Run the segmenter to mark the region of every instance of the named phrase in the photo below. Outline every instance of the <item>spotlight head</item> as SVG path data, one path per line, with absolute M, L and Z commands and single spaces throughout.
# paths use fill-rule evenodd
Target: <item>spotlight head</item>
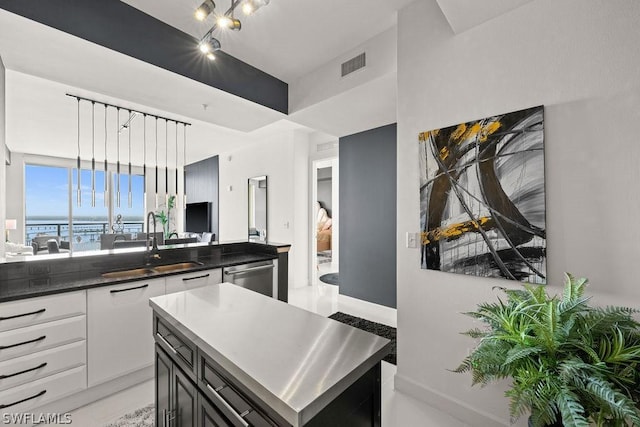
M 249 15 L 253 13 L 255 10 L 254 6 L 252 1 L 248 0 L 247 0 L 243 3 L 242 10 L 245 15 Z
M 239 19 L 233 18 L 231 20 L 231 24 L 228 28 L 232 30 L 237 31 L 241 30 L 241 23 Z
M 209 41 L 206 41 L 204 40 L 200 42 L 198 46 L 201 52 L 206 54 L 212 51 L 212 47 Z
M 209 57 L 209 55 L 213 55 L 213 52 L 221 49 L 221 45 L 220 41 L 213 37 L 209 37 L 208 39 L 202 39 L 198 46 L 200 51 L 205 54 Z
M 195 18 L 200 21 L 202 21 L 208 17 L 214 10 L 215 8 L 215 4 L 213 0 L 206 0 L 196 9 L 195 14 Z
M 225 15 L 219 15 L 217 19 L 217 26 L 221 28 L 230 28 L 233 24 L 232 18 L 229 17 Z
M 216 57 L 212 52 L 208 52 L 206 55 L 207 58 L 212 61 L 216 59 Z

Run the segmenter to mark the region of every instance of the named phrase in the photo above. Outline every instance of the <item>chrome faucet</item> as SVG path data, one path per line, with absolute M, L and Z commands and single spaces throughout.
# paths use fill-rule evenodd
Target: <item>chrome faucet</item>
M 147 265 L 151 263 L 151 259 L 160 259 L 160 255 L 158 253 L 158 249 L 156 237 L 156 229 L 157 225 L 156 218 L 154 212 L 150 211 L 147 216 L 146 226 L 147 234 L 147 238 L 145 259 Z M 153 235 L 149 238 L 150 234 L 150 218 L 154 219 L 153 220 Z M 153 243 L 151 249 L 149 246 L 149 239 Z

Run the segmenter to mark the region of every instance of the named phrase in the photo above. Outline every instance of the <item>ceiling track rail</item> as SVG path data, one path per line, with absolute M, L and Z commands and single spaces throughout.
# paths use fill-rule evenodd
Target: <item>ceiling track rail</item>
M 191 126 L 191 123 L 184 122 L 179 120 L 172 119 L 165 117 L 141 111 L 126 107 L 124 107 L 84 97 L 67 93 L 66 92 L 66 96 L 74 98 L 80 101 L 85 101 L 90 102 L 93 104 L 97 104 L 102 105 L 106 107 L 110 107 L 127 111 L 131 113 L 135 113 L 154 118 L 164 120 L 168 122 L 173 122 L 177 124 L 181 124 L 185 126 Z

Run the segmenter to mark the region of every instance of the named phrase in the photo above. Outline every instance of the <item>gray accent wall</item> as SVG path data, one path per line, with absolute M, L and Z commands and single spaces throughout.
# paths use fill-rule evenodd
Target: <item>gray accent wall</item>
M 356 134 L 340 138 L 339 143 L 339 203 L 340 209 L 339 228 L 340 242 L 339 265 L 340 294 L 386 306 L 396 308 L 396 216 L 397 148 L 396 123 Z
M 220 240 L 219 227 L 219 157 L 215 156 L 210 158 L 194 163 L 185 166 L 185 189 L 187 196 L 187 203 L 211 202 L 211 230 L 216 236 L 216 240 Z

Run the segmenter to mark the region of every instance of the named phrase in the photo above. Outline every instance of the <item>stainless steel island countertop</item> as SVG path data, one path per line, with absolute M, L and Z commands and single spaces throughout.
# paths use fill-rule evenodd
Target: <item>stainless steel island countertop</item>
M 391 341 L 229 283 L 223 283 L 152 298 L 149 304 L 159 316 L 175 327 L 210 357 L 214 359 L 236 379 L 247 387 L 293 426 L 302 426 L 348 387 L 381 360 L 390 350 Z

